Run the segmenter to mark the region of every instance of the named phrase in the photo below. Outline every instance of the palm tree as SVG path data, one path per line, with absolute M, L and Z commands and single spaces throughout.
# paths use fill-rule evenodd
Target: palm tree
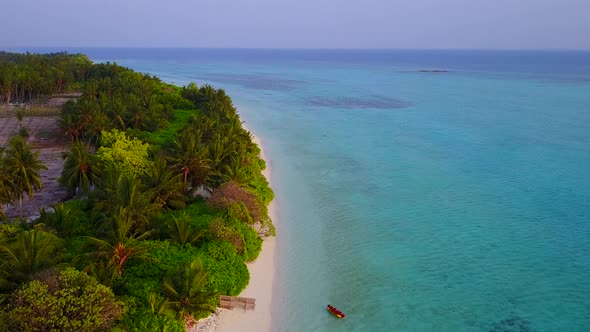
M 206 183 L 208 175 L 210 161 L 207 157 L 207 149 L 201 142 L 201 138 L 200 133 L 192 130 L 185 130 L 173 143 L 172 153 L 170 160 L 174 168 L 181 172 L 185 186 L 188 186 L 189 180 L 193 190 L 195 190 Z
M 59 182 L 65 186 L 70 196 L 74 196 L 77 192 L 81 194 L 89 194 L 96 181 L 97 174 L 95 172 L 96 163 L 93 155 L 91 154 L 87 145 L 79 141 L 72 143 L 71 150 L 66 155 L 64 166 Z
M 122 97 L 118 95 L 114 95 L 112 99 L 111 109 L 109 113 L 109 117 L 113 119 L 113 127 L 122 131 L 125 131 L 127 127 L 124 120 L 123 115 L 127 113 L 127 106 Z
M 234 147 L 235 143 L 230 140 L 220 133 L 216 133 L 212 140 L 208 145 L 208 151 L 211 162 L 211 173 L 207 180 L 207 188 L 215 188 L 224 182 L 222 175 L 224 175 L 225 167 L 234 154 Z
M 94 249 L 89 253 L 79 256 L 74 260 L 78 262 L 85 260 L 87 264 L 83 270 L 92 274 L 105 286 L 110 286 L 116 278 L 123 275 L 123 269 L 128 260 L 132 257 L 137 257 L 150 248 L 139 241 L 152 235 L 152 231 L 143 232 L 139 235 L 132 231 L 133 224 L 125 208 L 119 208 L 117 215 L 112 218 L 104 220 L 111 229 L 106 240 L 95 237 L 84 237 Z
M 33 193 L 43 188 L 39 171 L 44 170 L 48 170 L 46 166 L 39 161 L 39 151 L 33 151 L 24 138 L 20 136 L 15 136 L 10 139 L 8 148 L 6 151 L 6 171 L 12 176 L 14 184 L 17 189 L 16 195 L 19 199 L 19 204 L 22 217 L 22 205 L 25 192 L 30 199 L 33 198 Z
M 206 229 L 198 229 L 194 226 L 190 224 L 190 216 L 184 211 L 178 218 L 174 217 L 169 222 L 169 234 L 171 239 L 175 242 L 182 245 L 188 243 L 195 244 L 206 235 Z
M 61 91 L 63 86 L 65 74 L 62 68 L 59 68 L 53 67 L 54 77 L 56 81 L 56 87 L 57 91 Z
M 37 222 L 41 222 L 57 232 L 62 237 L 68 237 L 79 232 L 80 228 L 79 222 L 79 218 L 70 207 L 63 203 L 52 204 L 53 212 L 46 212 L 44 208 L 40 210 L 40 216 Z
M 19 129 L 23 128 L 23 126 L 24 112 L 21 110 L 17 110 L 16 113 L 17 118 L 19 127 Z
M 95 119 L 96 110 L 99 108 L 97 103 L 88 98 L 81 97 L 77 102 L 77 118 L 78 120 L 77 125 L 80 131 L 80 135 L 82 136 L 86 134 L 89 127 L 94 123 Z
M 3 90 L 2 92 L 6 101 L 6 105 L 10 104 L 12 93 L 13 95 L 13 86 L 15 78 L 15 72 L 14 67 L 8 67 L 6 71 L 3 72 L 2 83 Z
M 11 279 L 10 281 L 11 276 L 10 269 L 11 264 L 17 259 L 12 251 L 6 244 L 6 238 L 0 243 L 0 291 L 4 291 L 13 289 L 16 285 Z
M 137 241 L 139 239 L 130 238 L 126 238 L 119 241 L 110 242 L 93 237 L 84 237 L 89 243 L 95 247 L 95 250 L 83 255 L 76 257 L 75 261 L 78 262 L 85 260 L 88 264 L 83 268 L 86 272 L 92 275 L 104 285 L 110 287 L 114 280 L 123 275 L 125 265 L 131 257 L 139 257 L 150 248 Z
M 224 182 L 234 182 L 238 183 L 242 185 L 248 185 L 252 183 L 253 177 L 251 173 L 246 166 L 247 164 L 246 157 L 237 158 L 231 157 L 229 163 L 224 166 L 223 173 L 220 175 Z
M 165 279 L 163 285 L 165 293 L 171 304 L 176 310 L 180 318 L 186 318 L 190 315 L 198 311 L 214 312 L 216 308 L 214 299 L 213 298 L 216 294 L 212 292 L 208 292 L 204 290 L 207 280 L 207 275 L 203 267 L 202 262 L 198 259 L 194 259 L 178 269 L 175 273 Z
M 120 170 L 110 167 L 101 172 L 97 185 L 96 190 L 92 192 L 91 198 L 95 204 L 95 211 L 106 211 L 106 217 L 103 221 L 99 223 L 99 232 L 106 232 L 105 236 L 110 237 L 114 236 L 111 225 L 111 223 L 124 221 L 130 224 L 128 234 L 139 233 L 149 224 L 149 220 L 153 214 L 160 208 L 157 204 L 151 202 L 151 193 L 147 191 L 145 185 L 137 178 L 123 174 Z M 117 229 L 121 228 L 117 225 Z
M 182 179 L 182 174 L 175 174 L 175 172 L 169 168 L 165 159 L 160 157 L 157 157 L 151 166 L 149 172 L 143 179 L 143 181 L 146 186 L 151 197 L 151 201 L 156 204 L 161 208 L 168 206 L 184 208 L 186 199 L 184 193 L 184 187 Z
M 64 110 L 62 113 L 61 119 L 59 120 L 59 124 L 60 128 L 63 132 L 63 134 L 68 136 L 74 141 L 78 139 L 82 134 L 83 129 L 80 125 L 77 115 L 75 113 L 66 111 L 67 108 L 76 108 L 74 101 L 67 101 L 63 108 Z
M 231 144 L 233 144 L 226 136 L 220 133 L 214 135 L 212 140 L 208 146 L 209 150 L 209 154 L 211 161 L 213 169 L 218 169 L 229 155 L 229 151 L 231 151 Z
M 4 214 L 2 208 L 3 204 L 11 204 L 14 200 L 17 189 L 13 181 L 13 177 L 8 173 L 4 149 L 0 147 L 0 220 L 4 218 Z
M 132 231 L 136 231 L 149 223 L 149 219 L 157 209 L 156 205 L 150 202 L 149 193 L 145 190 L 144 186 L 139 179 L 126 177 L 122 177 L 119 185 L 114 192 L 116 201 L 114 206 L 118 207 L 120 211 L 125 211 L 124 215 L 119 214 L 128 219 L 132 226 Z
M 92 80 L 85 85 L 84 90 L 84 95 L 91 99 L 91 100 L 96 101 L 98 96 L 98 85 L 96 80 Z
M 219 119 L 207 116 L 198 116 L 194 115 L 189 119 L 188 124 L 190 129 L 195 131 L 201 133 L 200 136 L 203 141 L 207 141 L 211 140 L 215 132 L 215 128 L 217 128 Z
M 98 81 L 98 83 L 101 93 L 105 95 L 110 98 L 113 94 L 113 86 L 112 81 L 110 77 L 104 77 Z
M 0 282 L 0 286 L 4 289 L 8 289 L 17 285 L 21 282 L 32 280 L 36 273 L 55 265 L 59 260 L 59 253 L 62 247 L 62 241 L 54 235 L 38 229 L 19 231 L 14 238 L 3 239 L 2 243 L 0 243 L 0 251 L 2 254 L 0 257 Z
M 86 127 L 85 137 L 87 141 L 95 146 L 98 146 L 100 138 L 102 131 L 112 129 L 112 122 L 109 118 L 107 112 L 103 111 L 99 109 L 93 109 L 91 116 L 92 120 Z
M 155 293 L 151 293 L 146 297 L 146 301 L 149 309 L 152 314 L 164 316 L 173 316 L 174 312 L 171 307 L 170 303 L 167 298 L 163 297 Z

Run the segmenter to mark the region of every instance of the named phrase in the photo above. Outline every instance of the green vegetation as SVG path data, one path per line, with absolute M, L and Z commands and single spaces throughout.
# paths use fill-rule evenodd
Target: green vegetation
M 86 144 L 80 141 L 77 141 L 72 144 L 70 151 L 65 156 L 65 162 L 62 176 L 59 180 L 61 184 L 65 186 L 70 196 L 72 196 L 78 192 L 85 195 L 89 194 L 91 190 L 98 178 L 98 166 L 96 162 L 96 157 L 90 153 L 89 148 Z
M 32 147 L 22 135 L 16 135 L 9 140 L 7 148 L 0 146 L 0 219 L 4 215 L 2 209 L 2 204 L 11 204 L 18 200 L 21 206 L 25 195 L 32 199 L 34 192 L 42 189 L 40 171 L 46 169 L 46 166 L 41 163 L 39 159 L 39 152 L 33 151 Z
M 142 132 L 140 138 L 145 141 L 151 144 L 160 149 L 164 148 L 166 144 L 173 142 L 178 132 L 180 132 L 186 125 L 189 120 L 194 116 L 198 114 L 198 112 L 190 110 L 175 110 L 172 118 L 169 124 L 166 128 L 162 128 L 154 132 Z
M 0 282 L 1 288 L 6 289 L 13 288 L 20 283 L 35 279 L 37 273 L 53 266 L 60 261 L 59 254 L 62 246 L 62 240 L 50 233 L 39 229 L 26 230 L 20 229 L 15 233 L 0 240 L 0 251 L 3 254 L 1 260 L 2 271 L 0 273 Z
M 146 174 L 151 166 L 148 151 L 149 145 L 141 142 L 138 138 L 128 139 L 126 134 L 114 128 L 112 131 L 102 131 L 100 145 L 96 155 L 101 169 L 116 169 L 125 175 L 138 177 Z
M 101 285 L 93 278 L 72 268 L 68 268 L 62 271 L 49 271 L 39 275 L 38 279 L 23 285 L 13 296 L 13 303 L 7 315 L 11 322 L 9 329 L 16 331 L 96 331 L 105 330 L 111 327 L 124 311 L 123 303 L 116 300 L 112 291 L 107 287 Z
M 0 52 L 0 93 L 0 101 L 8 104 L 12 102 L 20 103 L 59 93 L 71 92 L 81 87 L 88 78 L 97 76 L 96 72 L 92 70 L 93 65 L 87 56 L 80 54 L 72 55 L 65 53 L 39 54 L 21 54 Z
M 195 258 L 186 264 L 181 266 L 166 277 L 163 283 L 164 292 L 170 303 L 177 313 L 179 318 L 185 318 L 193 313 L 201 311 L 210 312 L 214 312 L 216 307 L 210 299 L 216 293 L 203 291 L 207 280 L 207 274 L 203 268 L 201 261 Z
M 64 104 L 61 116 L 61 133 L 72 140 L 71 149 L 65 156 L 63 173 L 59 180 L 67 189 L 70 201 L 53 205 L 52 211 L 45 211 L 31 224 L 0 224 L 0 326 L 9 329 L 34 329 L 41 324 L 48 330 L 99 330 L 113 327 L 119 331 L 183 331 L 185 321 L 206 316 L 217 307 L 219 294 L 238 295 L 250 281 L 246 263 L 256 258 L 260 252 L 263 237 L 275 234 L 266 206 L 274 195 L 262 173 L 266 163 L 259 158 L 259 149 L 243 127 L 230 98 L 220 89 L 192 84 L 181 88 L 161 82 L 158 78 L 112 64 L 90 64 L 83 55 L 19 55 L 0 53 L 0 82 L 10 82 L 10 96 L 0 101 L 25 100 L 62 91 L 81 91 L 81 96 Z M 38 172 L 43 168 L 24 137 L 20 136 L 0 151 L 0 204 L 12 203 L 39 189 Z M 45 67 L 41 71 L 56 73 L 51 89 L 32 88 L 31 93 L 12 94 L 15 84 L 8 72 L 26 71 L 35 66 Z M 44 307 L 48 302 L 73 306 L 74 284 L 88 291 L 88 295 L 81 296 L 74 305 L 81 310 L 63 315 Z M 17 173 L 15 150 L 27 156 L 27 172 Z M 86 306 L 101 293 L 101 302 L 91 310 Z M 30 298 L 34 291 L 40 294 L 39 298 Z M 24 323 L 26 314 L 35 318 Z

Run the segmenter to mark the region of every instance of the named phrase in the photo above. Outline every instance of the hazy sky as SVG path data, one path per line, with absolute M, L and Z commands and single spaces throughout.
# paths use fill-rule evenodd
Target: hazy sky
M 590 0 L 297 0 L 45 0 L 6 0 L 0 7 L 0 47 L 37 46 L 104 46 L 127 47 L 179 47 L 354 48 L 549 48 L 590 49 Z

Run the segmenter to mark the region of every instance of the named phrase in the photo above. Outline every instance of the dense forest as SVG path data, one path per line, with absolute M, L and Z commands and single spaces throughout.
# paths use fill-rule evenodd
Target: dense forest
M 65 53 L 39 54 L 23 54 L 0 52 L 0 102 L 13 103 L 23 103 L 42 96 L 48 96 L 53 94 L 71 92 L 82 87 L 87 80 L 99 78 L 98 73 L 92 71 L 93 65 L 87 56 L 80 54 L 72 55 Z
M 266 209 L 274 194 L 261 172 L 266 165 L 259 157 L 260 150 L 243 127 L 230 98 L 223 90 L 194 84 L 178 87 L 161 82 L 158 78 L 110 63 L 93 65 L 85 55 L 60 53 L 44 55 L 0 53 L 0 103 L 26 102 L 34 98 L 65 92 L 80 91 L 81 96 L 64 104 L 60 120 L 61 134 L 71 139 L 71 147 L 64 157 L 64 168 L 59 181 L 67 189 L 68 197 L 34 219 L 4 219 L 0 226 L 0 328 L 9 331 L 55 330 L 60 331 L 184 331 L 186 322 L 204 317 L 216 309 L 219 294 L 236 295 L 248 284 L 249 276 L 245 263 L 257 258 L 264 237 L 274 235 L 274 229 Z M 0 213 L 2 204 L 16 204 L 41 189 L 39 175 L 44 166 L 25 135 L 18 134 L 6 142 L 0 142 Z

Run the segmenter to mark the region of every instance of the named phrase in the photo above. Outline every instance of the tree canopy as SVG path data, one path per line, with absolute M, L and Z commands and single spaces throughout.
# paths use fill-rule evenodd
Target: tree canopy
M 8 317 L 11 321 L 10 329 L 16 331 L 105 331 L 114 325 L 124 311 L 123 303 L 116 300 L 112 290 L 100 284 L 93 278 L 72 268 L 68 268 L 62 271 L 50 271 L 40 276 L 40 278 L 26 284 L 13 295 L 8 311 Z
M 0 328 L 6 315 L 22 329 L 35 329 L 39 324 L 59 330 L 100 330 L 113 326 L 125 331 L 169 330 L 180 331 L 186 320 L 204 317 L 218 305 L 218 294 L 238 295 L 248 283 L 250 277 L 245 263 L 256 258 L 261 249 L 262 237 L 275 234 L 265 206 L 273 199 L 273 192 L 261 172 L 266 165 L 259 157 L 260 150 L 242 124 L 231 99 L 224 90 L 192 83 L 182 88 L 164 83 L 158 78 L 110 63 L 92 64 L 86 56 L 61 53 L 44 55 L 0 53 L 0 102 L 26 102 L 40 96 L 76 90 L 82 95 L 65 103 L 60 119 L 61 134 L 71 139 L 70 149 L 64 156 L 64 168 L 59 181 L 68 191 L 68 201 L 55 205 L 30 224 L 15 224 L 8 228 L 0 228 L 0 264 L 5 272 L 0 275 L 1 299 L 9 299 L 0 303 Z M 41 187 L 38 178 L 43 166 L 25 138 L 20 137 L 0 149 L 0 206 L 32 194 Z M 78 306 L 79 311 L 44 305 L 57 303 Z M 74 293 L 80 284 L 89 294 Z M 42 77 L 37 79 L 31 70 L 38 67 Z M 70 267 L 65 270 L 55 270 L 57 265 Z M 97 304 L 91 311 L 88 307 L 90 302 Z M 26 315 L 33 318 L 28 322 L 23 322 Z
M 93 76 L 91 69 L 93 65 L 86 55 L 80 54 L 69 54 L 64 52 L 47 54 L 25 54 L 0 52 L 0 102 L 25 102 L 43 95 L 50 95 L 55 93 L 70 92 L 81 86 L 82 82 Z
M 39 159 L 39 151 L 35 151 L 23 136 L 17 135 L 11 138 L 6 147 L 0 147 L 0 217 L 3 217 L 2 208 L 2 204 L 10 204 L 18 200 L 22 207 L 22 202 L 25 196 L 32 198 L 35 192 L 43 188 L 42 187 L 40 171 L 48 169 Z
M 149 160 L 149 145 L 136 138 L 129 139 L 125 133 L 115 129 L 111 131 L 102 131 L 100 139 L 101 145 L 96 154 L 96 156 L 103 169 L 106 168 L 112 168 L 117 169 L 126 176 L 131 176 L 138 177 L 147 174 L 153 162 Z

